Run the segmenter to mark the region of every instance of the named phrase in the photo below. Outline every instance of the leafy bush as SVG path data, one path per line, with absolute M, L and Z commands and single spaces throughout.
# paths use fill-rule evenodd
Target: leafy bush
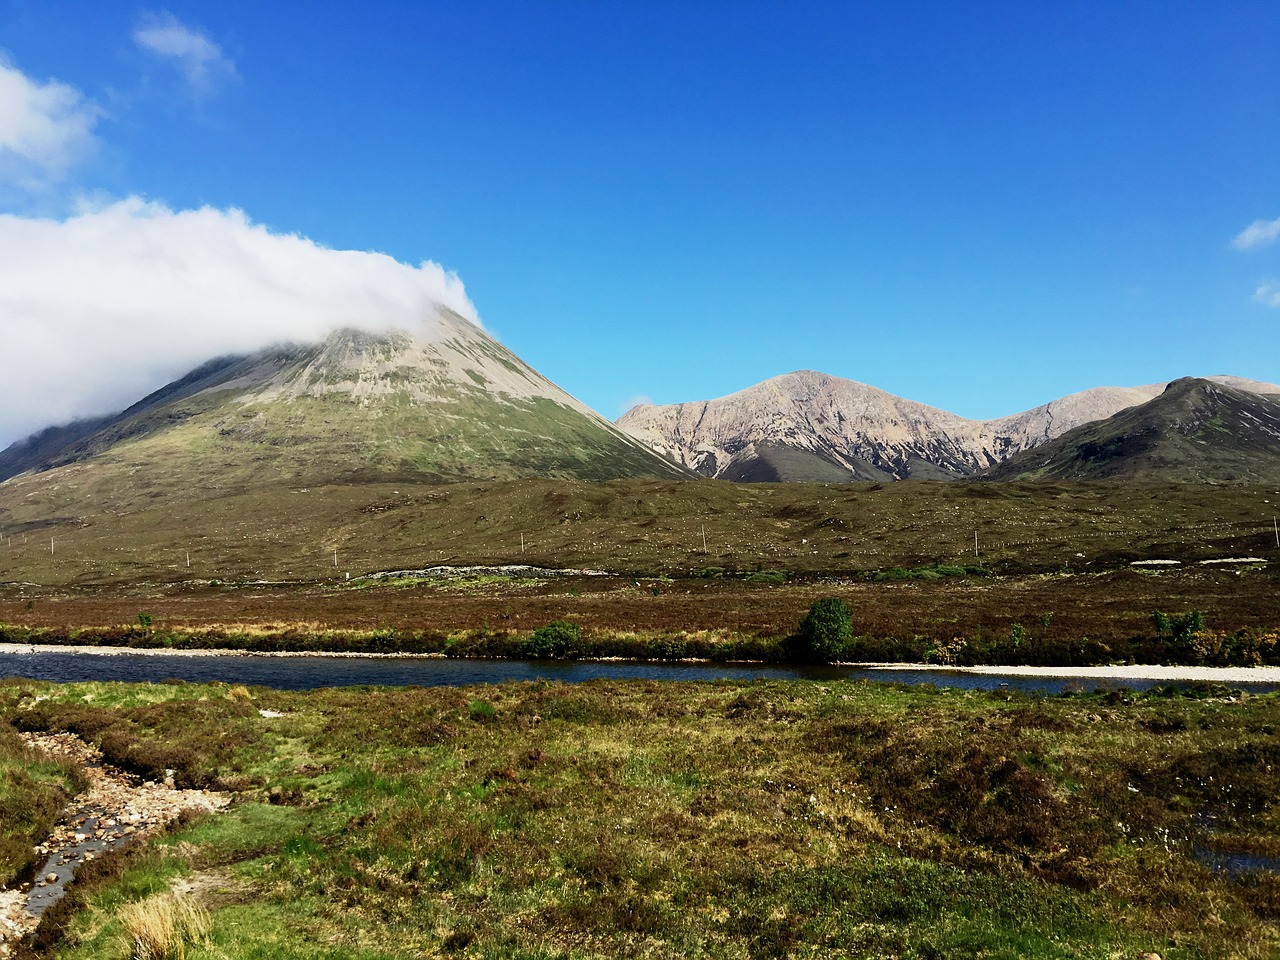
M 1153 612 L 1152 619 L 1157 637 L 1169 637 L 1175 641 L 1183 643 L 1188 642 L 1194 635 L 1203 631 L 1204 627 L 1203 615 L 1197 609 L 1184 614 L 1169 615 L 1159 611 Z
M 1152 619 L 1158 639 L 1167 639 L 1168 658 L 1176 662 L 1200 663 L 1210 659 L 1213 653 L 1213 644 L 1205 644 L 1205 626 L 1203 616 L 1200 611 L 1194 609 L 1184 614 L 1167 615 L 1159 611 L 1153 612 Z
M 580 627 L 575 622 L 560 620 L 536 629 L 529 638 L 521 644 L 520 651 L 522 656 L 533 659 L 549 659 L 567 657 L 580 639 Z
M 931 566 L 925 566 L 908 569 L 900 566 L 876 572 L 872 578 L 878 582 L 889 582 L 905 580 L 937 580 L 944 577 L 959 576 L 990 576 L 990 571 L 980 565 L 966 565 L 936 563 Z
M 786 571 L 770 569 L 768 570 L 760 570 L 752 573 L 745 578 L 748 583 L 754 583 L 781 584 L 787 582 L 788 576 Z
M 794 652 L 799 658 L 812 661 L 827 662 L 837 659 L 848 643 L 852 634 L 852 614 L 847 604 L 839 598 L 820 598 L 814 602 L 800 624 L 799 631 L 795 639 Z
M 876 572 L 874 579 L 879 582 L 905 580 L 911 578 L 912 572 L 902 567 L 894 567 L 887 570 Z

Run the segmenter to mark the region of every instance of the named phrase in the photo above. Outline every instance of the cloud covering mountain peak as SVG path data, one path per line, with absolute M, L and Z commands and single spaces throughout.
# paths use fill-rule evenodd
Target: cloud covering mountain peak
M 204 208 L 176 211 L 134 196 L 57 220 L 0 215 L 0 342 L 3 346 L 4 376 L 0 378 L 0 447 L 48 424 L 115 410 L 212 356 L 253 351 L 279 341 L 313 342 L 344 326 L 379 332 L 397 328 L 415 331 L 443 306 L 478 324 L 478 316 L 458 276 L 427 260 L 414 267 L 381 253 L 330 249 L 299 235 L 276 233 L 235 209 Z

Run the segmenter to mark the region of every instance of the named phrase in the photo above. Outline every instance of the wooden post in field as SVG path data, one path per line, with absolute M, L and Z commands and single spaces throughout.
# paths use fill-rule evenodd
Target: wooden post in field
M 705 556 L 708 552 L 705 531 L 705 524 L 703 524 L 701 528 L 703 551 Z
M 191 564 L 189 550 L 186 553 L 186 565 L 189 570 Z
M 978 533 L 975 529 L 974 536 L 974 553 L 975 559 L 979 557 L 978 537 Z
M 1275 532 L 1276 542 L 1277 547 L 1280 548 L 1280 523 L 1277 522 L 1277 518 L 1273 517 L 1273 528 Z
M 523 555 L 525 552 L 525 543 L 523 534 L 522 532 L 520 536 L 521 548 L 521 554 Z
M 338 552 L 335 547 L 333 560 L 335 569 L 339 567 L 338 558 Z
M 54 538 L 51 534 L 51 556 L 54 555 Z

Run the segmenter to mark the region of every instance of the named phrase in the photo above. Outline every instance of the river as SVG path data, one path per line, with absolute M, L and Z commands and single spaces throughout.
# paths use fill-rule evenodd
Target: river
M 862 679 L 978 690 L 1002 689 L 1037 694 L 1120 689 L 1144 690 L 1175 679 L 1160 668 L 1150 668 L 1150 676 L 1055 675 L 1018 672 L 973 672 L 895 665 L 891 667 L 770 665 L 745 663 L 593 661 L 534 661 L 385 656 L 256 655 L 205 653 L 171 654 L 117 650 L 107 653 L 27 648 L 0 652 L 0 677 L 22 677 L 59 682 L 87 681 L 156 682 L 175 679 L 190 682 L 222 682 L 294 690 L 357 685 L 402 686 L 460 686 L 539 680 L 573 683 L 603 678 L 675 681 L 810 680 Z M 1222 674 L 1230 687 L 1256 693 L 1280 691 L 1280 681 L 1273 670 L 1264 670 L 1258 680 L 1241 680 L 1240 670 Z

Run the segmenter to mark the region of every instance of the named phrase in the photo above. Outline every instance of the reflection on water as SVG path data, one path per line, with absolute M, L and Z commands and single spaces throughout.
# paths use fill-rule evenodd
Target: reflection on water
M 191 682 L 215 681 L 296 690 L 355 685 L 424 686 L 457 686 L 539 680 L 573 683 L 602 678 L 689 681 L 777 679 L 808 679 L 812 680 L 861 679 L 979 690 L 1001 689 L 1040 694 L 1119 689 L 1144 690 L 1166 681 L 1152 681 L 981 674 L 930 670 L 750 664 L 598 662 L 455 659 L 408 657 L 351 657 L 220 655 L 174 655 L 126 652 L 107 654 L 60 652 L 0 652 L 0 677 L 18 676 L 60 682 L 93 680 L 143 682 L 179 679 Z M 1232 684 L 1252 692 L 1268 692 L 1280 689 L 1277 683 Z
M 1217 873 L 1223 874 L 1229 878 L 1234 879 L 1248 873 L 1263 872 L 1280 872 L 1280 857 L 1272 857 L 1236 852 L 1224 852 L 1196 846 L 1193 852 L 1196 860 Z

